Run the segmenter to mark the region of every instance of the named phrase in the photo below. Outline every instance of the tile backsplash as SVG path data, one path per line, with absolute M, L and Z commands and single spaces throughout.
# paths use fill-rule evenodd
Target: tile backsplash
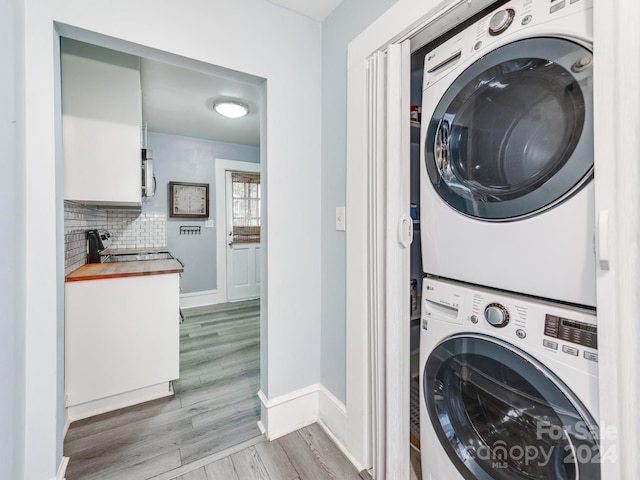
M 99 228 L 106 229 L 108 223 L 106 210 L 80 204 L 68 201 L 64 201 L 64 232 L 65 254 L 65 275 L 86 263 L 87 256 L 86 235 L 86 230 L 94 228 Z
M 112 248 L 133 248 L 166 247 L 166 212 L 146 212 L 124 209 L 106 209 L 65 201 L 64 206 L 65 265 L 65 275 L 86 263 L 87 252 L 86 241 L 86 231 L 93 228 L 107 229 L 112 235 Z
M 166 247 L 166 223 L 167 225 L 166 213 L 160 212 L 145 212 L 125 210 L 117 210 L 107 210 L 107 216 L 108 220 L 107 229 L 112 234 L 112 248 L 132 248 L 155 247 Z

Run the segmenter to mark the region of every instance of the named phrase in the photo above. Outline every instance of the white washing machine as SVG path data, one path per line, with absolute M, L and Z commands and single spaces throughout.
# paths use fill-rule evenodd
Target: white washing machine
M 592 0 L 511 0 L 426 55 L 424 67 L 421 140 L 421 236 L 424 273 L 585 306 L 595 306 L 594 187 L 593 180 Z
M 597 320 L 593 311 L 438 279 L 425 278 L 423 285 L 420 349 L 420 425 L 423 480 L 490 480 L 594 480 L 600 478 L 598 431 Z

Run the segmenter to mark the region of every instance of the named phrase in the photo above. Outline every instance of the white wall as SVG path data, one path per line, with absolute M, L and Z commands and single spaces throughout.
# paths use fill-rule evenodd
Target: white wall
M 346 243 L 345 232 L 335 231 L 335 207 L 346 205 L 346 129 L 347 107 L 347 44 L 398 0 L 346 0 L 322 23 L 322 218 L 322 294 L 321 383 L 342 402 L 346 402 Z
M 138 54 L 146 47 L 267 78 L 267 99 L 266 138 L 260 143 L 266 146 L 266 174 L 268 201 L 267 249 L 269 300 L 263 311 L 269 333 L 266 348 L 268 377 L 261 388 L 271 398 L 320 382 L 320 224 L 320 116 L 320 24 L 262 0 L 188 0 L 177 2 L 167 0 L 115 1 L 25 0 L 26 72 L 26 196 L 31 199 L 26 206 L 27 262 L 27 400 L 25 477 L 36 479 L 53 477 L 59 461 L 62 430 L 59 419 L 62 408 L 59 387 L 62 376 L 60 361 L 63 350 L 57 315 L 62 304 L 62 293 L 57 283 L 63 277 L 58 267 L 62 261 L 62 232 L 58 237 L 58 245 L 41 245 L 36 234 L 44 228 L 55 232 L 63 203 L 56 186 L 56 174 L 62 160 L 56 157 L 56 129 L 59 125 L 55 79 L 57 41 L 53 22 L 61 23 L 60 29 L 80 40 L 104 42 L 105 47 L 129 46 L 109 37 L 139 45 Z
M 55 134 L 61 120 L 56 116 L 54 107 L 60 96 L 55 94 L 54 55 L 58 47 L 53 42 L 53 29 L 49 18 L 51 5 L 46 2 L 33 3 L 24 2 L 25 19 L 24 26 L 24 152 L 25 186 L 24 190 L 25 248 L 25 370 L 24 478 L 32 479 L 50 478 L 55 474 L 62 452 L 62 390 L 63 373 L 60 367 L 64 357 L 61 310 L 63 297 L 60 287 L 63 271 L 59 270 L 59 265 L 63 265 L 61 220 L 62 204 L 57 177 Z M 55 232 L 58 242 L 43 246 L 40 239 L 42 232 Z
M 21 27 L 23 14 L 21 2 L 12 0 L 8 1 L 2 0 L 0 4 L 0 61 L 3 66 L 3 73 L 0 77 L 0 144 L 2 148 L 2 173 L 0 177 L 0 229 L 3 233 L 0 237 L 0 248 L 4 253 L 0 258 L 0 304 L 4 308 L 0 320 L 0 382 L 5 387 L 0 390 L 0 478 L 20 478 L 24 453 L 23 425 L 25 416 L 24 399 L 24 293 L 20 286 L 24 284 L 24 235 L 23 228 L 24 173 L 20 140 L 23 130 L 22 101 L 22 52 Z

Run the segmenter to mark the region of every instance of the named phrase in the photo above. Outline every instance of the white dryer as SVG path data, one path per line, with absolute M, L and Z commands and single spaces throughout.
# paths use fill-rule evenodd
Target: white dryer
M 594 190 L 593 180 L 592 0 L 511 0 L 427 54 L 424 65 L 421 141 L 421 236 L 424 273 L 585 306 L 595 306 Z
M 600 478 L 598 431 L 597 327 L 595 315 L 592 311 L 437 279 L 426 278 L 423 284 L 420 356 L 420 425 L 423 480 L 526 480 L 595 480 Z

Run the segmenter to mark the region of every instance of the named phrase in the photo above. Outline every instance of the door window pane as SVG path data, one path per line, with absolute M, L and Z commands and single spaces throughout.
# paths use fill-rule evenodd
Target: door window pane
M 260 243 L 260 228 L 261 224 L 260 211 L 260 173 L 235 172 L 231 172 L 232 192 L 232 241 L 235 243 Z

